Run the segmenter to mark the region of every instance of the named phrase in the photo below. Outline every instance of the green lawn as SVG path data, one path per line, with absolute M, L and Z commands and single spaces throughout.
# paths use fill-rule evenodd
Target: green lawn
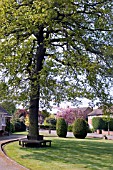
M 89 138 L 84 139 L 66 138 L 50 137 L 46 137 L 46 139 L 51 139 L 52 141 L 52 147 L 42 148 L 22 148 L 22 147 L 18 145 L 18 142 L 14 142 L 9 144 L 5 146 L 5 150 L 8 156 L 17 161 L 18 162 L 31 170 L 85 170 L 83 169 L 92 170 L 113 170 L 113 141 L 100 139 L 87 139 Z

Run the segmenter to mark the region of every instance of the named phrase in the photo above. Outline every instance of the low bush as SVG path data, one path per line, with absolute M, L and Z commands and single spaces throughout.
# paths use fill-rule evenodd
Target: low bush
M 58 118 L 57 120 L 56 129 L 57 135 L 60 137 L 66 137 L 67 133 L 67 125 L 64 119 L 62 118 Z
M 84 139 L 87 135 L 88 128 L 87 123 L 84 119 L 78 118 L 80 119 L 76 119 L 73 125 L 73 133 L 76 138 Z

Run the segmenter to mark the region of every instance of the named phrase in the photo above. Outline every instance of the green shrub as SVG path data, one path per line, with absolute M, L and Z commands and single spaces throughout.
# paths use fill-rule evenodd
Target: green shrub
M 16 122 L 15 125 L 15 132 L 25 131 L 26 129 L 26 125 L 22 122 Z
M 5 131 L 10 132 L 10 121 L 7 121 L 6 124 Z
M 78 118 L 80 119 L 76 119 L 74 122 L 73 127 L 73 133 L 76 138 L 84 139 L 87 135 L 88 128 L 87 123 L 84 119 Z
M 20 132 L 21 131 L 21 127 L 20 122 L 16 122 L 15 125 L 15 132 Z
M 68 132 L 72 132 L 73 128 L 73 125 L 68 125 Z
M 45 118 L 44 123 L 45 127 L 46 125 L 51 126 L 53 126 L 51 125 L 56 126 L 56 119 L 54 115 L 50 115 L 50 116 Z
M 98 130 L 96 129 L 102 130 L 102 129 L 106 131 L 108 130 L 108 123 L 106 119 L 102 117 L 95 117 L 92 119 L 92 123 L 94 130 Z M 112 131 L 113 131 L 113 118 L 111 118 L 109 124 L 109 130 Z
M 7 131 L 9 133 L 14 133 L 15 132 L 15 128 L 13 123 L 9 122 L 7 122 L 6 125 L 5 131 Z
M 58 118 L 57 120 L 56 129 L 57 135 L 60 137 L 66 137 L 67 133 L 67 125 L 64 119 L 62 118 Z
M 10 123 L 10 132 L 13 133 L 15 132 L 15 127 L 13 123 Z

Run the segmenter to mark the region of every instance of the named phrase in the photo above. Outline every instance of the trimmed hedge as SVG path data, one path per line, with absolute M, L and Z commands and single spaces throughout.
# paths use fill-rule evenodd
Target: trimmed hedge
M 102 129 L 106 131 L 107 129 L 108 131 L 108 124 L 107 120 L 106 122 L 104 118 L 100 117 L 95 117 L 92 119 L 92 123 L 94 130 L 98 130 L 96 129 L 102 130 Z M 113 119 L 112 117 L 109 123 L 109 130 L 112 131 L 113 131 Z
M 67 133 L 67 125 L 65 121 L 66 120 L 62 118 L 58 118 L 57 120 L 56 129 L 57 135 L 60 137 L 66 137 Z
M 88 126 L 85 120 L 80 118 L 79 118 L 75 120 L 73 126 L 73 134 L 76 138 L 83 139 L 87 136 Z
M 105 121 L 100 117 L 95 117 L 92 119 L 92 123 L 94 130 L 100 129 L 99 130 L 105 129 Z

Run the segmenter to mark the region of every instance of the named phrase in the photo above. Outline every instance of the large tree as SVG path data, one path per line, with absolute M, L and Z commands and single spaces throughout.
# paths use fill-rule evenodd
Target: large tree
M 65 100 L 72 100 L 76 102 L 78 97 L 87 97 L 90 99 L 98 97 L 104 100 L 108 99 L 109 93 L 106 89 L 109 87 L 111 78 L 107 77 L 112 74 L 113 66 L 113 11 L 113 2 L 108 0 L 92 0 L 90 1 L 84 0 L 19 0 L 0 0 L 0 7 L 0 60 L 1 82 L 0 87 L 4 94 L 6 93 L 6 97 L 10 97 L 18 101 L 29 101 L 30 105 L 30 117 L 29 136 L 37 140 L 39 135 L 38 124 L 38 117 L 39 103 L 43 106 L 48 105 L 49 101 L 53 100 L 57 102 Z

